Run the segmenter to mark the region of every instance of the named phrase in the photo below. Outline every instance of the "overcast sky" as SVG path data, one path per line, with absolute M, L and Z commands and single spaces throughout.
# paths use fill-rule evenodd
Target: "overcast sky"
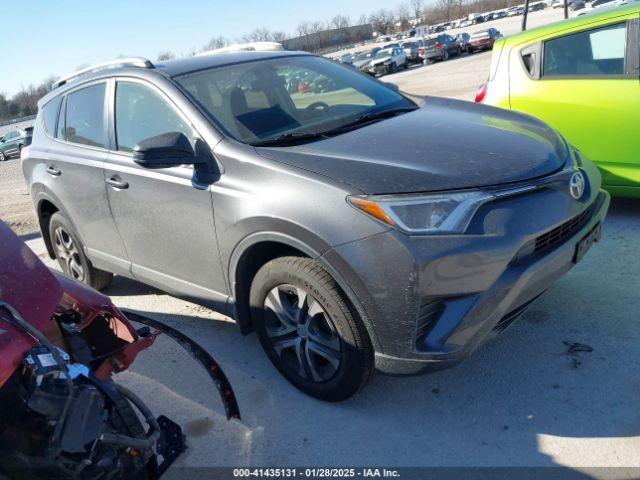
M 75 71 L 78 66 L 106 61 L 121 55 L 146 57 L 154 60 L 161 51 L 170 50 L 178 54 L 201 48 L 210 38 L 221 35 L 233 40 L 260 27 L 292 33 L 301 21 L 327 20 L 338 14 L 349 15 L 354 23 L 363 12 L 367 14 L 382 8 L 396 8 L 402 0 L 172 0 L 75 0 L 28 0 L 4 9 L 12 18 L 2 22 L 0 48 L 0 91 L 12 96 L 22 87 L 38 83 L 51 75 L 58 76 Z

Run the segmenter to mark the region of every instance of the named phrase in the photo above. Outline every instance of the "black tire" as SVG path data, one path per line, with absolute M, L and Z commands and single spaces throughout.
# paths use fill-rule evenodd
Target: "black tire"
M 442 61 L 445 61 L 449 59 L 449 53 L 447 49 L 445 49 L 442 57 Z
M 281 257 L 266 263 L 256 274 L 251 285 L 250 300 L 252 321 L 265 352 L 278 371 L 293 385 L 302 391 L 321 400 L 336 402 L 349 398 L 365 385 L 374 372 L 374 352 L 365 327 L 354 307 L 328 272 L 312 259 L 299 257 Z M 281 306 L 292 295 L 294 299 L 283 310 L 280 317 L 266 305 L 273 305 L 275 291 Z M 317 354 L 318 336 L 322 337 L 321 346 L 328 340 L 336 343 L 330 349 L 331 357 Z M 323 368 L 331 374 L 326 378 L 315 375 Z M 311 322 L 324 323 L 324 328 L 313 327 Z M 340 360 L 337 366 L 325 359 Z M 280 322 L 284 315 L 292 322 Z M 309 327 L 301 333 L 303 323 Z M 298 315 L 295 308 L 302 303 Z M 317 313 L 309 315 L 312 309 Z
M 101 290 L 107 287 L 113 277 L 112 273 L 97 269 L 91 263 L 84 253 L 83 245 L 70 223 L 62 213 L 56 212 L 51 217 L 49 224 L 49 237 L 57 260 L 63 272 L 67 275 L 92 287 L 97 290 Z
M 6 158 L 5 154 L 1 151 L 0 152 L 0 162 L 4 162 L 6 159 Z

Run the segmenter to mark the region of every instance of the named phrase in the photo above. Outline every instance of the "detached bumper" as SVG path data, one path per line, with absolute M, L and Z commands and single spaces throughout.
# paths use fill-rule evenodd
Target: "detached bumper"
M 479 210 L 465 235 L 438 235 L 410 236 L 394 231 L 335 248 L 326 254 L 326 259 L 341 269 L 363 305 L 372 324 L 371 334 L 376 352 L 376 368 L 388 374 L 412 374 L 451 367 L 463 360 L 484 342 L 503 331 L 539 296 L 578 262 L 597 238 L 609 204 L 609 194 L 600 189 L 600 175 L 591 163 L 586 168 L 591 187 L 580 201 L 573 200 L 567 192 L 567 175 L 562 171 L 549 185 L 528 193 L 489 204 Z

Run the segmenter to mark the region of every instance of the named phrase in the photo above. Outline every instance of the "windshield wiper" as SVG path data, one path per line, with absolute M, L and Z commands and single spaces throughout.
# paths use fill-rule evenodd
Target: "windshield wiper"
M 327 135 L 342 133 L 342 132 L 347 131 L 361 125 L 386 118 L 392 117 L 398 114 L 403 113 L 410 112 L 418 109 L 420 107 L 412 106 L 407 106 L 405 107 L 401 107 L 393 108 L 376 112 L 366 113 L 358 117 L 353 121 L 330 130 L 322 132 L 322 134 Z
M 326 136 L 324 132 L 288 132 L 280 135 L 276 137 L 251 143 L 254 146 L 273 146 L 284 145 L 297 142 L 302 142 L 310 140 L 315 140 Z
M 407 106 L 387 109 L 377 112 L 366 113 L 358 117 L 354 120 L 338 127 L 320 132 L 290 132 L 282 134 L 276 137 L 259 141 L 252 143 L 253 146 L 274 146 L 287 145 L 292 143 L 310 141 L 328 137 L 334 135 L 336 135 L 355 128 L 360 125 L 366 124 L 381 119 L 392 117 L 398 114 L 416 110 L 420 107 L 412 106 Z

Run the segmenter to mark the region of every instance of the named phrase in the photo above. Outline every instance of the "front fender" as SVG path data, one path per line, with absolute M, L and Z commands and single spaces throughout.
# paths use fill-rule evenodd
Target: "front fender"
M 296 249 L 318 262 L 333 278 L 345 294 L 358 313 L 366 328 L 375 351 L 381 351 L 381 345 L 369 316 L 356 292 L 338 269 L 328 261 L 323 255 L 330 250 L 331 246 L 313 233 L 299 226 L 286 221 L 269 218 L 269 224 L 272 228 L 268 230 L 256 231 L 245 236 L 235 247 L 229 261 L 228 272 L 229 285 L 231 294 L 235 302 L 236 292 L 237 268 L 243 255 L 252 247 L 262 242 L 276 242 Z M 274 229 L 274 222 L 278 225 L 287 229 Z

